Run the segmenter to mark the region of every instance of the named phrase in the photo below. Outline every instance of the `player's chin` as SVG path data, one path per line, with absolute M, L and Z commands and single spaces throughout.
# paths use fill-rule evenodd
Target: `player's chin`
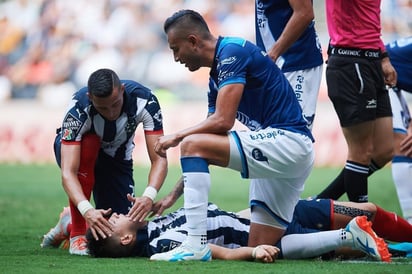
M 192 72 L 193 72 L 199 69 L 201 67 L 197 66 L 191 66 L 187 65 L 188 70 Z

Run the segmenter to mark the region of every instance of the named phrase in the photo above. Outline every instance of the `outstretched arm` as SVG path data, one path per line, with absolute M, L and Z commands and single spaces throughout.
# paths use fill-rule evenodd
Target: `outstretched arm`
M 274 262 L 277 256 L 280 251 L 277 247 L 269 245 L 260 245 L 256 247 L 242 247 L 231 249 L 212 244 L 208 244 L 211 249 L 213 258 L 215 259 L 230 260 L 257 260 L 266 263 L 270 263 Z
M 128 199 L 133 202 L 133 206 L 128 213 L 129 217 L 133 220 L 142 222 L 149 214 L 152 210 L 153 202 L 156 197 L 157 193 L 162 186 L 165 180 L 167 174 L 168 168 L 167 157 L 165 156 L 158 155 L 154 150 L 155 143 L 160 136 L 163 136 L 163 134 L 150 134 L 146 133 L 145 136 L 146 144 L 151 164 L 151 167 L 149 172 L 147 188 L 141 197 L 137 197 L 135 198 L 128 194 Z
M 155 203 L 153 204 L 152 211 L 150 217 L 162 215 L 164 211 L 174 205 L 174 204 L 177 200 L 183 193 L 184 186 L 183 181 L 183 177 L 180 177 L 175 186 L 168 195 L 167 195 Z

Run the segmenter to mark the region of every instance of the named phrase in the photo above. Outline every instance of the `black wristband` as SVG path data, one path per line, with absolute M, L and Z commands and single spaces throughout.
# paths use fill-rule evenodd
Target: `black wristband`
M 388 52 L 386 51 L 382 53 L 381 54 L 381 59 L 388 57 L 389 58 Z

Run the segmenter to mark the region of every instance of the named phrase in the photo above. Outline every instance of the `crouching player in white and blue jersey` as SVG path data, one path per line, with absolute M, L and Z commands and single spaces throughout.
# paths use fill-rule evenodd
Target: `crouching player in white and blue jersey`
M 389 93 L 393 116 L 393 126 L 395 146 L 394 149 L 395 153 L 392 162 L 392 173 L 404 219 L 405 218 L 412 224 L 412 133 L 411 117 L 407 102 L 402 92 L 407 92 L 412 93 L 412 36 L 400 39 L 386 45 L 387 52 L 393 66 L 397 72 L 397 82 L 396 86 L 390 89 Z
M 180 144 L 181 160 L 184 182 L 184 205 L 188 222 L 188 236 L 182 245 L 166 254 L 161 252 L 150 259 L 173 261 L 175 256 L 187 255 L 184 260 L 209 260 L 209 248 L 206 244 L 207 225 L 206 221 L 208 194 L 211 182 L 209 170 L 209 164 L 229 168 L 240 172 L 242 177 L 251 179 L 250 187 L 251 225 L 248 245 L 252 247 L 277 242 L 283 235 L 292 216 L 294 207 L 300 197 L 305 181 L 312 169 L 314 161 L 313 137 L 303 117 L 301 108 L 288 81 L 276 65 L 263 50 L 250 42 L 238 37 L 213 37 L 203 17 L 193 10 L 180 10 L 165 21 L 164 30 L 176 62 L 182 63 L 192 72 L 204 67 L 210 68 L 207 118 L 193 126 L 159 138 L 155 150 L 160 155 L 165 155 L 167 150 Z M 246 126 L 247 130 L 237 130 L 233 128 L 236 120 Z

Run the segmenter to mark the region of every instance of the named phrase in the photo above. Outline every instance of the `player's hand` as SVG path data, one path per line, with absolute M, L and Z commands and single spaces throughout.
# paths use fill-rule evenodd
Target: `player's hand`
M 152 205 L 152 212 L 149 217 L 157 216 L 155 217 L 157 217 L 162 215 L 165 210 L 169 208 L 176 202 L 176 197 L 175 199 L 174 195 L 167 195 Z
M 266 245 L 260 245 L 255 248 L 255 259 L 262 262 L 266 263 L 270 263 L 274 262 L 278 255 L 280 251 L 276 246 Z
M 385 84 L 391 87 L 395 86 L 397 82 L 397 74 L 388 57 L 386 57 L 382 59 L 382 68 L 384 76 Z
M 155 144 L 155 145 L 154 149 L 157 154 L 163 157 L 166 157 L 166 150 L 172 147 L 174 147 L 178 145 L 180 143 L 181 139 L 175 134 L 170 134 L 172 135 L 167 135 L 159 137 Z
M 113 228 L 112 223 L 108 222 L 107 218 L 110 214 L 112 211 L 111 207 L 110 209 L 105 210 L 101 209 L 91 209 L 87 211 L 86 212 L 84 216 L 85 219 L 87 223 L 88 224 L 93 236 L 98 241 L 100 237 L 104 239 L 111 236 L 112 232 L 113 232 Z
M 132 201 L 133 205 L 127 215 L 132 221 L 137 221 L 142 222 L 148 215 L 152 210 L 153 202 L 149 197 L 144 196 L 136 198 L 129 194 L 127 194 L 127 198 L 131 203 Z
M 412 157 L 412 136 L 410 133 L 405 139 L 401 141 L 400 146 L 400 152 L 404 155 L 408 157 Z

